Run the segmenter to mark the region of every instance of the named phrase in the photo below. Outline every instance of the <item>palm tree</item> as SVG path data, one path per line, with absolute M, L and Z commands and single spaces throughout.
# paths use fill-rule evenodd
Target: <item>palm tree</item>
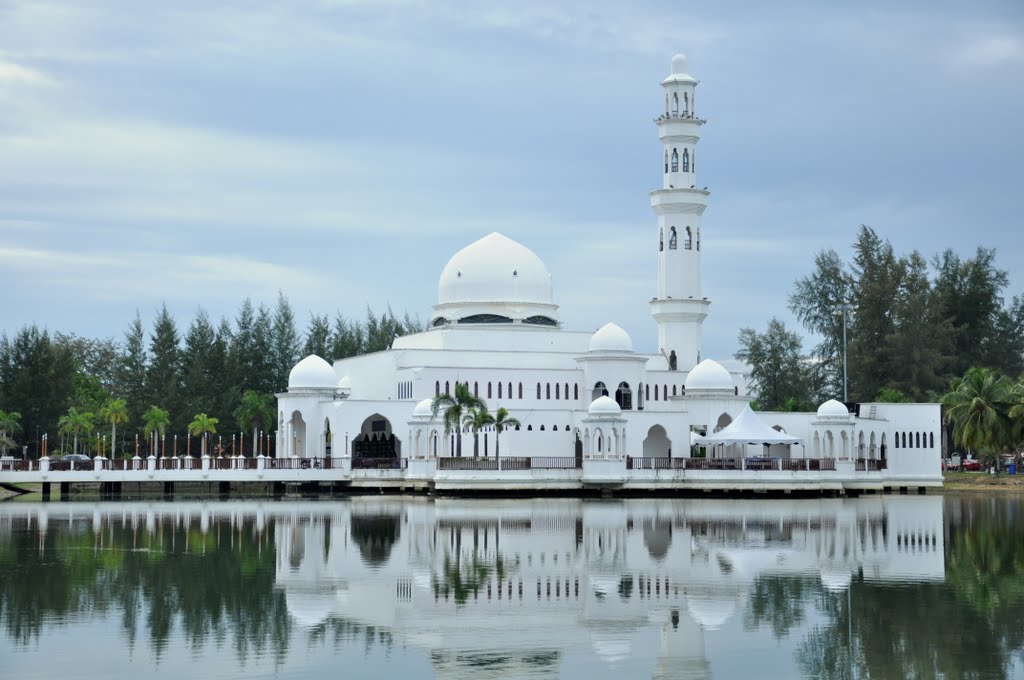
M 15 442 L 13 436 L 14 432 L 21 429 L 20 421 L 21 417 L 20 413 L 16 411 L 9 411 L 0 410 L 0 452 L 4 452 L 15 447 Z
M 195 414 L 194 420 L 188 426 L 188 431 L 190 435 L 201 437 L 201 455 L 206 456 L 206 435 L 216 433 L 216 426 L 219 422 L 219 418 L 211 417 L 204 413 Z
M 467 426 L 471 429 L 474 439 L 474 457 L 479 457 L 479 431 L 488 425 L 493 424 L 494 420 L 494 416 L 490 414 L 485 404 L 479 407 L 471 408 L 463 417 L 463 425 Z
M 1012 386 L 1009 400 L 1011 405 L 1008 412 L 1010 420 L 1012 444 L 1019 447 L 1024 443 L 1024 376 L 1019 381 Z
M 116 425 L 126 423 L 128 419 L 125 399 L 112 399 L 103 405 L 99 412 L 100 418 L 104 421 L 110 423 L 112 429 L 111 438 L 111 459 L 115 458 L 116 434 Z
M 153 405 L 142 415 L 144 426 L 144 434 L 151 438 L 150 454 L 153 455 L 157 448 L 158 437 L 163 437 L 170 422 L 169 412 L 157 406 Z
M 454 430 L 456 434 L 456 455 L 461 457 L 462 451 L 461 429 L 463 417 L 470 409 L 484 407 L 486 402 L 470 392 L 468 384 L 456 383 L 454 396 L 446 392 L 434 398 L 432 405 L 432 417 L 436 417 L 439 413 L 443 413 L 443 418 L 446 435 Z
M 274 410 L 272 404 L 272 396 L 268 394 L 262 394 L 252 390 L 246 390 L 243 395 L 239 406 L 233 414 L 240 426 L 244 429 L 252 428 L 253 456 L 256 456 L 258 440 L 257 435 L 259 430 L 273 421 L 274 417 Z
M 521 422 L 515 417 L 511 417 L 508 410 L 503 407 L 499 407 L 493 417 L 493 424 L 496 430 L 495 443 L 495 457 L 498 458 L 500 454 L 500 434 L 505 430 L 509 428 L 521 426 Z
M 1008 416 L 1012 387 L 1008 379 L 993 370 L 975 367 L 968 370 L 962 378 L 954 379 L 951 391 L 942 398 L 942 405 L 946 409 L 945 420 L 953 426 L 952 438 L 954 443 L 971 452 L 985 451 L 991 455 L 997 455 L 1010 441 L 1010 424 Z
M 89 412 L 82 412 L 72 405 L 69 409 L 67 414 L 59 418 L 58 423 L 59 431 L 63 434 L 73 434 L 74 440 L 73 449 L 73 453 L 78 454 L 78 438 L 80 433 L 88 434 L 91 433 L 94 427 L 94 415 Z

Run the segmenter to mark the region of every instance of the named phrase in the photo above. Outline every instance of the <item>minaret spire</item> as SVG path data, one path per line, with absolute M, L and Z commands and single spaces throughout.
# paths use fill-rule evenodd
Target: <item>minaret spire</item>
M 701 361 L 701 326 L 711 304 L 702 294 L 700 259 L 701 253 L 701 220 L 709 193 L 705 188 L 697 188 L 696 167 L 696 148 L 704 121 L 696 116 L 694 95 L 698 81 L 690 75 L 686 56 L 677 53 L 672 60 L 672 73 L 662 81 L 664 94 L 664 112 L 655 120 L 662 145 L 663 187 L 651 193 L 651 204 L 658 218 L 658 295 L 651 303 L 651 312 L 658 326 L 659 350 L 669 359 L 670 367 L 687 371 Z

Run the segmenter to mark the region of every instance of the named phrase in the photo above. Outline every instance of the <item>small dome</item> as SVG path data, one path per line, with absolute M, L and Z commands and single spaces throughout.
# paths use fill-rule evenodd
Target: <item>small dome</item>
M 337 377 L 331 365 L 319 356 L 309 355 L 293 367 L 289 375 L 288 390 L 303 389 L 334 389 L 337 383 Z
M 288 612 L 299 627 L 308 628 L 316 627 L 328 618 L 331 613 L 331 604 L 330 599 L 320 592 L 304 592 L 286 591 L 285 601 Z
M 841 417 L 848 417 L 850 414 L 846 406 L 841 402 L 834 399 L 830 399 L 819 406 L 817 413 L 818 416 Z
M 697 390 L 726 390 L 733 391 L 735 386 L 731 376 L 727 370 L 718 363 L 710 359 L 705 359 L 690 371 L 685 381 L 684 386 L 686 391 Z
M 594 352 L 633 352 L 632 340 L 627 332 L 617 325 L 613 323 L 607 323 L 594 333 L 589 344 L 589 351 Z
M 431 417 L 432 415 L 433 399 L 424 399 L 415 406 L 413 413 L 413 417 Z
M 675 54 L 672 59 L 672 74 L 688 74 L 688 61 L 686 55 L 681 53 Z
M 706 630 L 714 630 L 719 628 L 729 620 L 737 608 L 737 601 L 728 595 L 720 596 L 713 594 L 691 595 L 688 599 L 688 610 L 692 618 Z
M 672 59 L 672 64 L 671 73 L 666 79 L 662 81 L 663 85 L 674 83 L 691 83 L 696 84 L 696 79 L 689 73 L 687 57 L 683 54 L 675 54 Z
M 351 390 L 352 386 L 351 378 L 347 374 L 339 380 L 337 385 L 337 389 L 342 390 Z
M 589 413 L 592 415 L 617 415 L 621 414 L 621 408 L 614 400 L 607 396 L 601 396 L 594 400 L 589 407 Z

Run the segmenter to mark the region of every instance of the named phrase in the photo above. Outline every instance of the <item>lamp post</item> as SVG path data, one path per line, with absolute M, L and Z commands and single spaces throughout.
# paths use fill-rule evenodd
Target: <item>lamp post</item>
M 842 315 L 843 373 L 843 399 L 844 405 L 848 400 L 848 356 L 847 333 L 847 318 L 849 311 L 849 303 L 845 301 L 837 303 L 840 311 L 837 313 Z

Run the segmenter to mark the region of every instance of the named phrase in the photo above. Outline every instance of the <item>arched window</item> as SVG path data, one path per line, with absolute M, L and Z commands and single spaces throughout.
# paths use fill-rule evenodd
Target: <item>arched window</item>
M 685 148 L 682 157 L 682 172 L 690 172 L 689 152 Z
M 676 396 L 677 394 L 677 387 L 678 386 L 674 385 L 672 387 L 672 396 Z
M 654 388 L 654 400 L 657 401 L 659 400 L 659 386 L 656 384 Z
M 518 383 L 518 397 L 519 399 L 523 399 L 523 385 L 520 381 L 520 383 Z
M 929 433 L 928 435 L 929 445 L 928 443 L 929 448 L 934 448 L 934 433 Z
M 650 385 L 648 384 L 644 386 L 645 401 L 646 400 L 650 400 Z
M 557 400 L 561 399 L 561 397 L 560 384 L 556 383 L 555 386 L 555 399 Z
M 921 436 L 920 432 L 916 433 L 915 432 L 916 448 L 921 448 Z
M 664 172 L 667 174 L 669 171 L 669 154 L 667 150 L 666 150 L 664 154 Z
M 664 249 L 664 231 L 663 229 L 659 229 L 659 252 L 662 252 Z
M 699 227 L 696 230 L 696 250 L 699 251 L 701 250 L 700 231 Z
M 574 396 L 573 398 L 578 401 L 579 397 L 578 384 L 574 384 L 574 388 L 573 390 Z
M 671 228 L 670 226 L 669 241 L 669 249 L 674 251 L 677 247 L 677 233 L 676 229 L 673 225 Z
M 546 383 L 546 399 L 549 400 L 551 399 L 551 387 L 550 383 Z
M 532 425 L 528 425 L 527 430 L 528 431 L 532 431 Z
M 632 410 L 632 392 L 627 382 L 620 382 L 616 391 L 615 400 L 616 402 L 622 410 Z
M 564 387 L 564 397 L 567 401 L 569 398 L 569 384 L 565 382 Z
M 435 381 L 435 397 L 440 395 L 440 385 L 439 381 Z
M 476 382 L 474 382 L 473 390 L 474 396 L 478 396 L 478 383 Z
M 671 172 L 677 172 L 679 168 L 679 157 L 676 149 L 672 149 L 671 160 L 670 166 Z
M 446 381 L 445 386 L 445 394 L 450 394 L 450 386 L 448 381 Z
M 689 110 L 689 101 L 688 94 L 684 92 L 683 105 L 683 110 L 684 114 L 688 114 Z
M 503 384 L 499 382 L 498 385 L 498 398 L 501 399 L 503 395 Z
M 898 449 L 900 448 L 900 435 L 898 432 L 895 434 L 894 443 L 894 447 Z
M 541 399 L 541 385 L 538 381 L 536 388 L 536 399 L 539 400 Z
M 545 431 L 545 426 L 542 424 L 539 429 L 541 431 Z
M 684 244 L 684 249 L 688 250 L 692 250 L 692 233 L 691 229 L 688 225 L 686 228 Z
M 595 400 L 602 396 L 608 396 L 608 391 L 604 382 L 598 381 L 600 382 L 595 383 L 592 393 L 591 400 Z
M 487 397 L 488 399 L 492 398 L 492 383 L 488 381 L 487 388 Z
M 663 384 L 662 389 L 663 399 L 667 401 L 669 397 L 668 386 Z
M 679 111 L 679 100 L 678 93 L 673 93 L 672 97 L 672 101 L 671 114 L 674 116 L 678 115 Z
M 512 399 L 513 395 L 513 387 L 511 382 L 509 382 L 508 385 L 508 389 L 507 393 L 509 399 Z

